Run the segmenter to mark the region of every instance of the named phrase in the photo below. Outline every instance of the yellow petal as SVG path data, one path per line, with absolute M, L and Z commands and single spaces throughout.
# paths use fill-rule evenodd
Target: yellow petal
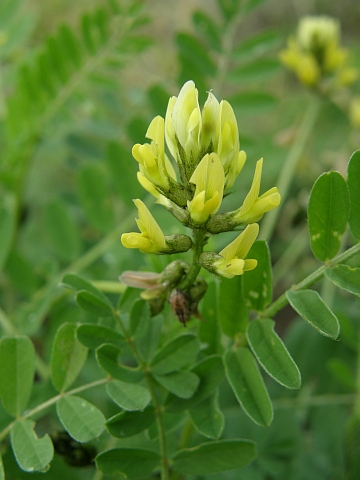
M 148 236 L 154 244 L 158 251 L 163 251 L 167 249 L 167 247 L 164 235 L 161 229 L 143 202 L 139 199 L 135 199 L 134 202 L 138 210 L 139 218 L 137 222 L 141 232 Z
M 246 197 L 240 210 L 240 215 L 245 215 L 253 206 L 258 197 L 259 192 L 260 188 L 261 177 L 262 171 L 263 159 L 261 158 L 257 163 L 252 184 L 249 192 Z
M 244 259 L 248 253 L 251 247 L 255 241 L 258 235 L 259 231 L 259 225 L 255 223 L 247 226 L 245 230 L 232 242 L 219 253 L 227 262 L 235 257 Z

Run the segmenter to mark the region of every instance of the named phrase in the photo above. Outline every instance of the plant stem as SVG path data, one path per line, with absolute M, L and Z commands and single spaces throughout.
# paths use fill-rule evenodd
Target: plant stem
M 299 290 L 308 288 L 322 278 L 325 273 L 325 270 L 330 267 L 346 261 L 360 252 L 360 243 L 357 244 L 337 256 L 326 264 L 323 265 L 300 282 L 292 287 L 291 290 L 297 291 Z M 288 304 L 288 300 L 285 292 L 266 309 L 258 316 L 261 318 L 266 318 L 264 317 L 272 318 L 274 315 Z
M 206 231 L 202 228 L 193 228 L 193 241 L 194 245 L 193 250 L 193 262 L 187 274 L 184 279 L 180 282 L 179 287 L 181 290 L 186 291 L 192 286 L 195 281 L 197 276 L 201 270 L 201 266 L 199 263 L 199 258 L 204 249 L 205 241 L 205 237 Z
M 28 411 L 5 427 L 0 433 L 0 442 L 10 433 L 11 429 L 15 423 L 23 419 L 29 418 L 38 413 L 46 409 L 56 403 L 60 398 L 76 394 L 89 389 L 108 383 L 112 378 L 106 378 L 97 380 L 73 389 L 66 392 L 61 393 L 47 400 L 39 405 Z
M 169 466 L 167 454 L 165 429 L 163 419 L 163 412 L 154 387 L 153 379 L 146 363 L 141 357 L 138 351 L 133 339 L 129 334 L 117 310 L 113 314 L 119 325 L 121 330 L 129 345 L 137 362 L 144 372 L 144 376 L 155 408 L 156 416 L 156 420 L 159 436 L 159 443 L 162 460 L 161 469 L 161 480 L 169 480 Z
M 315 406 L 336 405 L 344 404 L 349 405 L 353 404 L 355 398 L 355 394 L 325 394 L 323 395 L 313 396 L 305 399 L 300 397 L 288 398 L 283 398 L 275 399 L 273 402 L 274 409 L 296 407 L 300 408 L 305 407 Z
M 299 126 L 296 137 L 286 158 L 278 179 L 276 183 L 281 196 L 282 202 L 280 206 L 270 212 L 268 212 L 262 224 L 259 239 L 266 240 L 264 239 L 270 240 L 280 213 L 281 207 L 286 199 L 295 174 L 297 165 L 309 138 L 312 132 L 320 111 L 321 104 L 321 100 L 320 96 L 313 96 Z

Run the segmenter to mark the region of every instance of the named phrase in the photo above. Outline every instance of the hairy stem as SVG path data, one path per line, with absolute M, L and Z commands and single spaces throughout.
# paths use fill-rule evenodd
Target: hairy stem
M 109 382 L 112 378 L 106 378 L 97 380 L 73 389 L 66 392 L 61 393 L 47 400 L 39 405 L 28 411 L 5 427 L 0 433 L 0 442 L 10 433 L 11 429 L 15 423 L 23 419 L 29 418 L 55 404 L 60 398 L 76 394 L 98 386 L 103 385 Z
M 319 280 L 324 276 L 326 269 L 330 267 L 346 261 L 360 252 L 360 243 L 357 244 L 337 256 L 326 264 L 323 265 L 300 282 L 290 289 L 296 291 L 308 288 Z M 258 317 L 264 318 L 266 317 L 271 318 L 279 311 L 283 308 L 288 304 L 288 300 L 285 292 L 266 309 Z

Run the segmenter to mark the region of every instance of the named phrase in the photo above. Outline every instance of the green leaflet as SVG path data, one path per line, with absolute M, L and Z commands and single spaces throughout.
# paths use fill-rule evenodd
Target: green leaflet
M 237 276 L 231 279 L 223 278 L 220 285 L 218 287 L 218 321 L 223 332 L 230 337 L 234 338 L 239 332 L 245 332 L 248 320 L 248 313 L 242 292 L 243 276 Z
M 205 475 L 214 473 L 223 472 L 243 467 L 255 459 L 256 455 L 255 444 L 250 441 L 239 439 L 225 440 L 213 441 L 208 443 L 204 443 L 192 448 L 181 450 L 174 455 L 173 460 L 173 470 L 184 475 Z
M 243 294 L 248 308 L 258 311 L 262 311 L 272 300 L 272 271 L 269 247 L 265 241 L 256 241 L 251 248 L 247 256 L 248 258 L 252 258 L 258 261 L 257 267 L 253 270 L 246 273 L 243 278 Z
M 153 374 L 162 375 L 182 369 L 185 366 L 194 362 L 198 353 L 200 348 L 198 340 L 196 336 L 192 334 L 183 334 L 168 342 L 160 349 L 156 352 L 150 361 L 149 365 L 150 369 Z
M 77 327 L 76 332 L 77 339 L 84 345 L 88 348 L 95 349 L 102 345 L 106 343 L 110 343 L 119 346 L 123 346 L 126 342 L 122 334 L 114 330 L 101 325 L 89 324 L 82 324 Z
M 236 351 L 230 350 L 225 353 L 224 358 L 225 370 L 228 381 L 233 390 L 235 395 L 246 414 L 256 423 L 263 426 L 269 426 L 273 417 L 273 411 L 271 402 L 263 380 L 255 360 L 250 351 L 246 348 L 240 348 Z
M 275 322 L 270 319 L 255 319 L 249 323 L 247 331 L 247 338 L 251 348 L 257 359 L 266 372 L 278 382 L 288 388 L 295 389 L 299 389 L 301 385 L 301 375 L 297 366 L 280 338 L 274 330 Z
M 351 293 L 355 295 L 360 296 L 360 268 L 353 268 L 346 265 L 337 265 L 333 267 L 325 270 L 325 274 L 327 278 L 331 281 L 338 287 Z
M 142 371 L 137 368 L 128 367 L 119 363 L 119 356 L 121 351 L 116 345 L 110 344 L 102 344 L 96 351 L 96 358 L 100 366 L 109 374 L 114 378 L 122 381 L 131 383 L 140 381 L 144 376 Z
M 308 218 L 311 246 L 313 253 L 318 260 L 325 261 L 334 257 L 337 253 L 340 247 L 341 237 L 345 230 L 348 220 L 350 204 L 349 199 L 349 192 L 345 181 L 339 172 L 331 171 L 320 176 L 316 181 L 311 191 L 308 209 Z
M 198 386 L 200 381 L 199 377 L 195 374 L 191 372 L 187 371 L 178 371 L 176 372 L 172 372 L 165 375 L 154 375 L 154 377 L 158 383 L 168 390 L 168 391 L 181 398 L 187 399 L 193 396 Z
M 354 152 L 349 161 L 347 175 L 347 183 L 349 191 L 350 199 L 350 204 L 349 225 L 352 233 L 357 240 L 360 240 L 360 149 L 359 151 Z
M 51 377 L 54 387 L 61 392 L 66 390 L 75 380 L 84 366 L 88 353 L 88 349 L 79 342 L 76 337 L 76 325 L 71 323 L 64 323 L 58 330 L 53 343 L 51 359 Z
M 128 478 L 134 478 L 149 475 L 156 469 L 160 468 L 161 457 L 154 451 L 137 448 L 117 448 L 101 452 L 96 458 L 96 464 L 99 470 L 107 475 L 111 476 L 119 472 Z
M 4 407 L 8 413 L 16 417 L 20 415 L 27 406 L 31 393 L 33 385 L 35 370 L 35 353 L 33 345 L 30 339 L 25 336 L 15 336 L 13 337 L 3 337 L 0 342 L 0 393 L 2 402 Z
M 70 395 L 59 398 L 56 407 L 58 416 L 62 425 L 72 438 L 79 442 L 84 443 L 96 438 L 100 436 L 105 427 L 105 417 L 99 409 L 84 399 L 74 395 Z
M 111 399 L 118 405 L 125 410 L 131 411 L 142 410 L 148 405 L 151 399 L 149 391 L 144 387 L 140 385 L 128 383 L 117 380 L 112 380 L 106 387 L 107 392 Z
M 189 410 L 190 417 L 195 428 L 203 436 L 214 439 L 218 439 L 221 435 L 223 431 L 225 420 L 223 414 L 219 408 L 216 393 L 205 399 Z
M 338 320 L 334 314 L 325 304 L 318 293 L 313 290 L 301 290 L 297 292 L 290 290 L 285 292 L 290 304 L 300 316 L 318 330 L 320 333 L 333 339 L 337 339 L 340 331 L 340 326 Z
M 112 436 L 119 438 L 124 438 L 133 436 L 145 430 L 155 422 L 155 410 L 153 406 L 148 406 L 142 411 L 124 411 L 108 419 L 106 423 L 106 428 Z
M 27 472 L 45 471 L 52 460 L 54 451 L 52 442 L 48 434 L 44 435 L 42 438 L 38 438 L 34 430 L 35 422 L 28 419 L 22 419 L 14 424 L 10 433 L 10 438 L 15 457 L 21 469 Z

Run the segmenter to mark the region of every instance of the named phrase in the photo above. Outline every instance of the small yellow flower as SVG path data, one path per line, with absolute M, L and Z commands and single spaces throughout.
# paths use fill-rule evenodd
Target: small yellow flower
M 259 197 L 263 160 L 261 158 L 257 163 L 251 188 L 242 205 L 236 212 L 233 218 L 236 222 L 243 223 L 253 223 L 259 221 L 265 213 L 277 207 L 280 203 L 281 198 L 277 188 L 273 187 Z
M 244 151 L 239 151 L 240 144 L 238 128 L 235 114 L 229 102 L 222 100 L 219 107 L 216 135 L 215 151 L 219 156 L 223 165 L 226 178 L 226 188 L 230 188 L 233 184 L 245 163 L 246 159 L 246 155 Z
M 188 209 L 192 219 L 196 224 L 200 224 L 204 223 L 208 220 L 209 216 L 217 212 L 222 202 L 225 178 L 223 167 L 221 161 L 216 153 L 211 153 L 204 156 L 198 165 L 190 179 L 190 182 L 196 185 L 194 196 L 192 200 L 188 202 Z
M 199 152 L 199 139 L 201 127 L 201 114 L 198 99 L 198 92 L 193 81 L 187 81 L 181 89 L 178 97 L 171 97 L 169 101 L 165 118 L 165 130 L 166 142 L 173 157 L 179 162 L 179 151 L 178 144 L 180 144 L 185 153 L 187 159 L 197 159 Z
M 245 260 L 245 258 L 258 235 L 259 231 L 259 227 L 256 223 L 247 226 L 245 230 L 231 243 L 220 252 L 219 254 L 222 258 L 214 262 L 213 267 L 215 269 L 216 273 L 227 278 L 232 278 L 236 275 L 241 275 L 246 271 L 253 270 L 257 265 L 257 260 L 253 259 L 249 259 Z
M 168 249 L 164 235 L 161 229 L 145 205 L 140 199 L 136 199 L 134 202 L 138 210 L 139 219 L 135 219 L 141 233 L 126 233 L 122 235 L 121 240 L 124 247 L 129 248 L 138 248 L 142 253 L 155 254 L 165 253 Z
M 342 85 L 346 85 L 353 82 L 358 75 L 354 69 L 346 67 L 346 63 L 348 55 L 348 51 L 340 47 L 340 24 L 338 20 L 327 16 L 306 16 L 299 22 L 296 37 L 289 39 L 287 49 L 280 53 L 280 59 L 287 67 L 295 72 L 301 82 L 308 85 L 315 86 L 320 83 L 322 79 L 332 74 L 335 78 L 335 83 Z
M 145 136 L 151 140 L 151 144 L 137 144 L 133 146 L 132 153 L 133 157 L 139 162 L 141 173 L 151 182 L 156 186 L 165 191 L 169 190 L 169 185 L 168 174 L 165 163 L 164 142 L 164 119 L 158 115 L 152 120 Z

